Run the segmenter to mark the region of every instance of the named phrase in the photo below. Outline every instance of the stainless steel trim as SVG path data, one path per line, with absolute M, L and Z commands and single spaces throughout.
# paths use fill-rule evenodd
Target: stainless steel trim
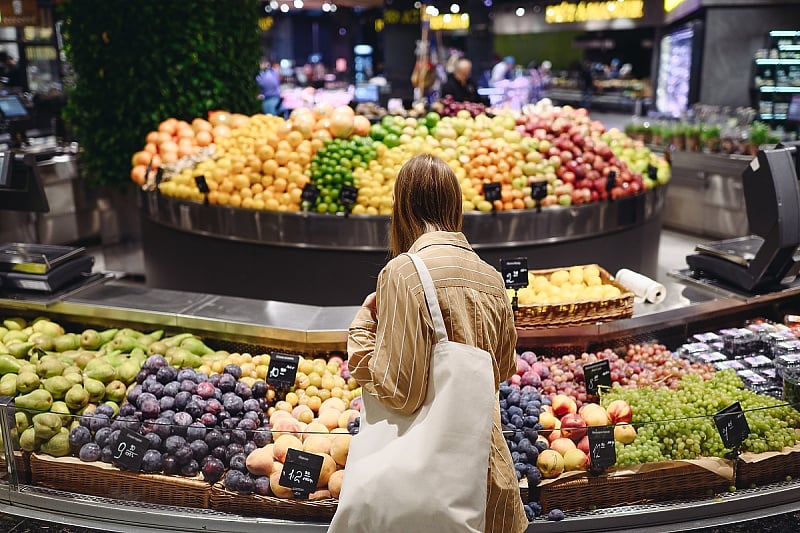
M 286 247 L 359 251 L 386 251 L 389 223 L 389 216 L 336 216 L 311 213 L 269 212 L 207 205 L 167 197 L 154 192 L 140 191 L 142 215 L 157 223 L 185 232 L 231 240 Z M 600 202 L 581 206 L 545 208 L 540 212 L 531 210 L 491 213 L 465 213 L 463 231 L 475 249 L 491 249 L 558 242 L 580 239 L 617 231 L 640 224 L 659 215 L 664 207 L 667 187 L 659 187 L 639 195 L 621 199 L 615 202 Z

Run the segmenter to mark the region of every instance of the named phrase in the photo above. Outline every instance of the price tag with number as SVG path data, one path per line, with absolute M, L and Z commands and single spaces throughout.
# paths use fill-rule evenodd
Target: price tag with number
M 280 353 L 275 352 L 271 354 L 267 378 L 267 383 L 277 388 L 284 388 L 294 386 L 299 362 L 299 356 Z
M 210 190 L 204 175 L 199 175 L 195 177 L 195 182 L 199 191 L 204 194 L 209 194 Z
M 598 394 L 601 388 L 611 388 L 612 382 L 610 372 L 610 364 L 608 360 L 602 360 L 597 362 L 585 365 L 583 368 L 587 394 L 594 395 Z
M 537 201 L 541 201 L 543 199 L 547 196 L 547 181 L 535 181 L 531 183 L 531 198 Z
M 317 454 L 289 448 L 286 455 L 279 482 L 280 485 L 292 489 L 296 496 L 305 497 L 316 490 L 323 462 L 323 457 Z
M 355 204 L 358 196 L 358 188 L 348 185 L 343 185 L 341 188 L 339 197 L 342 204 L 346 206 L 351 206 Z
M 527 258 L 521 257 L 512 259 L 500 259 L 501 272 L 507 289 L 514 289 L 528 287 L 528 267 Z
M 485 199 L 490 202 L 493 202 L 501 199 L 501 185 L 498 183 L 483 183 L 483 194 Z
M 739 402 L 735 402 L 714 415 L 715 423 L 723 442 L 725 448 L 737 448 L 750 435 L 750 429 L 746 419 L 745 415 Z
M 613 426 L 589 426 L 588 431 L 589 448 L 591 464 L 594 469 L 603 469 L 613 466 L 616 462 L 616 452 Z
M 113 462 L 120 468 L 135 473 L 139 472 L 144 455 L 148 448 L 150 441 L 141 434 L 122 428 L 120 432 L 116 448 L 113 453 Z
M 314 204 L 320 195 L 320 191 L 318 187 L 312 183 L 308 183 L 303 188 L 301 196 L 301 200 L 310 204 Z
M 616 185 L 616 175 L 617 177 L 616 171 L 611 170 L 607 178 L 606 189 L 606 190 L 609 194 Z

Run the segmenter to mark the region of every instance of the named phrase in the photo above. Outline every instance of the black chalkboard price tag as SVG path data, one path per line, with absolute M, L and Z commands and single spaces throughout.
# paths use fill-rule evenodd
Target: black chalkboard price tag
M 749 435 L 750 431 L 745 415 L 739 402 L 735 402 L 714 415 L 715 424 L 723 441 L 724 446 L 731 449 L 738 448 Z
M 493 202 L 501 199 L 501 185 L 498 183 L 483 183 L 483 194 L 485 199 L 490 202 Z
M 608 360 L 602 360 L 597 362 L 585 365 L 583 368 L 587 394 L 592 395 L 597 395 L 601 388 L 611 388 L 612 382 L 610 372 L 610 364 Z
M 121 469 L 135 473 L 139 472 L 144 455 L 149 446 L 149 440 L 140 434 L 124 428 L 121 428 L 116 448 L 112 457 L 114 463 Z
M 531 183 L 531 198 L 537 201 L 541 201 L 543 199 L 547 196 L 547 181 L 535 181 Z
M 163 180 L 164 172 L 163 168 L 159 167 L 156 172 L 155 179 L 156 186 L 160 185 L 160 184 Z
M 347 207 L 351 206 L 355 204 L 358 196 L 358 190 L 356 187 L 349 185 L 342 185 L 340 192 L 339 198 L 342 204 Z
M 204 194 L 207 194 L 211 191 L 207 183 L 205 176 L 201 175 L 195 176 L 195 182 L 199 191 Z
M 648 177 L 652 180 L 656 180 L 657 178 L 657 172 L 658 170 L 656 166 L 652 165 L 648 165 L 647 172 L 648 170 Z
M 613 426 L 590 426 L 588 429 L 588 434 L 590 458 L 592 468 L 601 470 L 613 466 L 616 462 L 616 452 Z
M 527 258 L 521 257 L 516 258 L 500 260 L 501 271 L 506 289 L 517 289 L 527 287 L 529 283 L 528 276 L 528 265 Z
M 291 387 L 295 385 L 296 376 L 299 362 L 298 356 L 275 352 L 271 354 L 267 378 L 267 383 L 277 388 L 282 388 Z
M 616 175 L 617 177 L 616 171 L 612 170 L 611 170 L 608 175 L 606 185 L 606 190 L 609 194 L 616 185 Z
M 279 484 L 284 487 L 291 488 L 297 497 L 305 498 L 312 492 L 316 491 L 323 462 L 323 457 L 317 454 L 298 450 L 290 447 L 287 452 L 285 461 L 281 473 Z
M 319 188 L 315 185 L 311 183 L 307 183 L 304 187 L 302 191 L 301 198 L 302 202 L 306 202 L 312 205 L 316 202 L 317 198 L 320 196 L 320 192 Z

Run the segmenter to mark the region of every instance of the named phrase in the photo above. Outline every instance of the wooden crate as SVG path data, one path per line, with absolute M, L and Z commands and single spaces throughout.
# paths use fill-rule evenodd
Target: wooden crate
M 767 452 L 758 454 L 748 453 L 741 454 L 737 460 L 736 469 L 736 486 L 740 488 L 747 488 L 753 485 L 760 485 L 782 481 L 789 477 L 800 477 L 800 443 L 792 447 L 786 447 L 782 452 Z
M 226 489 L 220 482 L 211 487 L 211 509 L 235 514 L 314 521 L 329 521 L 333 516 L 337 508 L 338 500 L 331 498 L 312 501 L 308 500 L 286 499 L 269 496 L 252 495 L 243 495 Z

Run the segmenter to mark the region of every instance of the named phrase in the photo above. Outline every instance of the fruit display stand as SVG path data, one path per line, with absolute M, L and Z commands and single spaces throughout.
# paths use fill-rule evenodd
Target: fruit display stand
M 386 260 L 389 216 L 363 215 L 349 217 L 304 213 L 255 211 L 208 205 L 171 198 L 155 192 L 141 192 L 142 236 L 147 283 L 154 287 L 252 297 L 319 305 L 357 305 L 364 295 L 374 290 L 374 281 Z M 571 207 L 489 213 L 464 213 L 464 232 L 471 244 L 484 260 L 497 267 L 501 258 L 528 256 L 530 268 L 548 268 L 584 262 L 587 250 L 592 250 L 592 258 L 611 272 L 624 267 L 655 276 L 662 218 L 668 187 L 658 187 L 640 194 L 616 200 Z
M 0 298 L 1 315 L 48 316 L 65 323 L 111 327 L 162 327 L 166 330 L 194 331 L 222 346 L 258 347 L 310 354 L 343 350 L 349 323 L 356 310 L 352 307 L 320 307 L 146 288 L 112 281 L 87 287 L 46 303 Z M 135 488 L 110 489 L 104 494 L 85 494 L 83 479 L 97 475 L 92 464 L 82 463 L 73 467 L 72 483 L 45 484 L 41 466 L 71 462 L 35 456 L 28 460 L 34 476 L 29 484 L 19 475 L 17 462 L 5 462 L 11 475 L 0 484 L 0 511 L 110 531 L 326 531 L 325 520 L 301 518 L 302 513 L 270 513 L 267 501 L 242 502 L 242 510 L 234 511 L 235 496 L 215 486 L 205 486 L 208 496 L 195 494 L 201 504 L 208 497 L 206 508 L 190 508 L 180 496 L 162 499 L 138 496 Z M 778 318 L 795 304 L 800 289 L 792 288 L 780 293 L 746 299 L 705 291 L 675 283 L 668 286 L 671 296 L 657 309 L 648 310 L 638 303 L 632 318 L 599 325 L 570 326 L 560 332 L 554 329 L 520 330 L 520 347 L 544 346 L 557 353 L 565 349 L 563 343 L 574 334 L 572 345 L 592 346 L 595 342 L 617 347 L 633 339 L 658 338 L 677 345 L 694 332 L 733 325 L 752 317 Z M 570 512 L 564 522 L 535 521 L 529 531 L 674 530 L 713 525 L 785 513 L 800 508 L 800 481 L 786 481 L 722 494 L 721 489 L 734 483 L 730 471 L 719 484 L 711 481 L 704 490 L 712 489 L 717 496 L 703 496 L 693 499 L 677 484 L 671 492 L 683 500 L 639 504 L 635 501 L 625 501 L 626 506 L 604 509 L 605 500 L 590 502 L 600 510 Z M 0 409 L 4 419 L 2 430 L 5 454 L 10 457 L 10 423 L 7 409 Z M 774 456 L 796 467 L 796 460 L 789 451 Z M 694 472 L 681 477 L 687 485 L 699 480 Z M 130 475 L 110 469 L 109 486 L 114 487 L 113 476 Z M 787 467 L 785 463 L 763 468 L 771 472 Z M 195 490 L 175 482 L 173 491 Z M 69 479 L 69 470 L 62 470 L 64 479 Z M 651 482 L 658 483 L 658 471 Z

